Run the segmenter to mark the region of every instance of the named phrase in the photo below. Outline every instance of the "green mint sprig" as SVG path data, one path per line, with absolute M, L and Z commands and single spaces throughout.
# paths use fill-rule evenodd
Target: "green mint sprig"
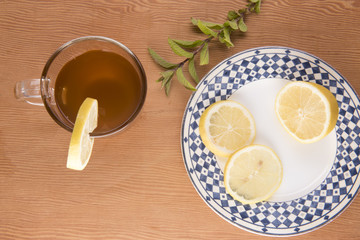
M 218 39 L 220 43 L 224 44 L 229 48 L 234 46 L 230 37 L 232 32 L 236 31 L 245 32 L 248 30 L 245 21 L 246 16 L 252 13 L 260 13 L 261 1 L 263 0 L 247 0 L 248 2 L 245 7 L 240 9 L 237 11 L 228 11 L 227 20 L 222 24 L 204 21 L 199 19 L 191 18 L 191 21 L 193 25 L 197 26 L 200 31 L 208 37 L 202 40 L 186 41 L 188 40 L 179 40 L 168 38 L 168 43 L 170 47 L 175 54 L 185 58 L 184 60 L 177 64 L 169 62 L 163 58 L 151 48 L 148 48 L 149 53 L 156 63 L 166 70 L 160 73 L 160 78 L 156 81 L 161 83 L 161 88 L 164 88 L 167 96 L 169 95 L 172 80 L 175 75 L 179 82 L 186 88 L 193 91 L 197 91 L 192 83 L 185 78 L 184 71 L 185 66 L 187 63 L 187 69 L 192 79 L 196 84 L 200 82 L 195 65 L 195 58 L 199 53 L 199 66 L 209 64 L 209 42 L 214 39 Z

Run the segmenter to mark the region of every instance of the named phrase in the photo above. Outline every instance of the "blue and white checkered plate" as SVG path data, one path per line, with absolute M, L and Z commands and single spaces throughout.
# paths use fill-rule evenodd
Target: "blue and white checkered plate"
M 239 228 L 258 234 L 270 236 L 289 236 L 305 233 L 316 229 L 331 221 L 347 207 L 355 197 L 359 189 L 360 151 L 360 103 L 359 98 L 354 90 L 346 80 L 331 66 L 315 56 L 295 49 L 282 47 L 261 47 L 241 52 L 225 60 L 212 69 L 197 86 L 197 90 L 189 99 L 183 118 L 181 136 L 182 152 L 186 170 L 196 190 L 210 208 L 223 218 Z M 337 145 L 336 157 L 330 170 L 320 185 L 301 197 L 287 201 L 266 201 L 254 204 L 244 205 L 234 199 L 226 193 L 223 181 L 223 173 L 214 155 L 204 146 L 199 135 L 198 125 L 201 114 L 209 105 L 217 101 L 227 99 L 235 92 L 247 84 L 258 80 L 271 78 L 280 78 L 292 81 L 304 81 L 315 82 L 328 88 L 336 97 L 339 107 L 339 115 L 337 124 L 335 128 Z

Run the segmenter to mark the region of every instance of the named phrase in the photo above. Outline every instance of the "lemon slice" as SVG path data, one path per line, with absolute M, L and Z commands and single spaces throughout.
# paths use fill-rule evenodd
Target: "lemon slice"
M 224 183 L 226 191 L 236 200 L 237 200 L 244 204 L 254 203 L 266 200 L 271 197 L 278 188 L 282 180 L 282 163 L 274 151 L 269 147 L 262 145 L 249 145 L 237 151 L 230 156 L 225 166 L 224 175 Z
M 67 162 L 67 168 L 78 170 L 83 170 L 86 166 L 90 158 L 92 151 L 94 140 L 89 134 L 97 127 L 98 115 L 98 103 L 96 99 L 86 98 L 80 107 L 77 116 L 73 130 L 70 143 Z
M 223 100 L 214 103 L 207 108 L 200 117 L 199 126 L 199 131 L 203 142 L 208 149 L 216 155 L 223 157 L 227 157 L 235 151 L 247 145 L 252 143 L 255 137 L 255 122 L 253 117 L 249 111 L 241 104 L 237 102 L 229 100 Z
M 276 98 L 275 103 L 275 111 L 280 122 L 290 135 L 302 143 L 312 143 L 320 140 L 333 130 L 337 121 L 339 111 L 337 102 L 335 96 L 327 89 L 319 84 L 299 81 L 295 81 L 287 84 L 281 89 Z

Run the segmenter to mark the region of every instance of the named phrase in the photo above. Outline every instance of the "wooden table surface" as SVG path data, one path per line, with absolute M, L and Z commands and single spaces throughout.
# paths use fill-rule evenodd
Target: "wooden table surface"
M 190 17 L 217 22 L 224 22 L 228 11 L 239 9 L 245 5 L 245 1 L 220 0 L 189 1 L 159 0 L 136 0 L 132 1 L 112 0 L 50 0 L 46 1 L 20 0 L 0 0 L 0 200 L 0 239 L 261 239 L 266 238 L 238 228 L 225 221 L 209 208 L 194 189 L 185 169 L 180 147 L 180 131 L 183 113 L 191 93 L 174 80 L 169 98 L 165 94 L 156 81 L 161 70 L 153 61 L 146 50 L 149 46 L 174 62 L 182 60 L 173 54 L 167 44 L 167 37 L 190 40 L 204 37 L 191 24 Z M 143 110 L 131 127 L 120 133 L 106 138 L 96 139 L 91 159 L 85 170 L 81 172 L 66 169 L 66 162 L 70 133 L 64 130 L 53 121 L 43 107 L 34 106 L 14 100 L 13 87 L 17 81 L 30 78 L 38 78 L 47 59 L 60 45 L 72 39 L 87 35 L 99 35 L 109 37 L 124 43 L 138 56 L 144 66 L 148 80 L 148 94 Z M 203 76 L 218 63 L 238 52 L 254 47 L 274 45 L 291 47 L 306 51 L 324 60 L 336 69 L 360 92 L 360 0 L 316 0 L 310 1 L 264 0 L 260 15 L 250 15 L 247 19 L 248 33 L 233 35 L 235 47 L 228 49 L 214 41 L 210 47 L 210 64 L 198 69 L 199 75 Z M 360 200 L 358 196 L 347 209 L 333 221 L 317 230 L 291 239 L 360 239 Z

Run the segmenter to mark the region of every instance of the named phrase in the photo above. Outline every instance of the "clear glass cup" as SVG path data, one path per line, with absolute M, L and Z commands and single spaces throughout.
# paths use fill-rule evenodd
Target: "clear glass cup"
M 74 123 L 64 116 L 55 99 L 55 85 L 58 74 L 64 65 L 76 57 L 92 50 L 99 50 L 113 52 L 125 58 L 134 68 L 138 74 L 140 79 L 141 91 L 137 106 L 133 113 L 125 122 L 119 123 L 119 125 L 112 129 L 106 132 L 92 133 L 92 137 L 100 137 L 109 135 L 121 131 L 136 118 L 142 108 L 145 101 L 147 89 L 147 84 L 145 72 L 138 58 L 125 46 L 119 42 L 109 38 L 98 36 L 85 36 L 69 41 L 56 50 L 51 56 L 44 67 L 40 79 L 33 79 L 20 81 L 16 83 L 14 90 L 15 97 L 18 99 L 34 105 L 44 106 L 49 114 L 58 125 L 71 132 L 73 128 Z

